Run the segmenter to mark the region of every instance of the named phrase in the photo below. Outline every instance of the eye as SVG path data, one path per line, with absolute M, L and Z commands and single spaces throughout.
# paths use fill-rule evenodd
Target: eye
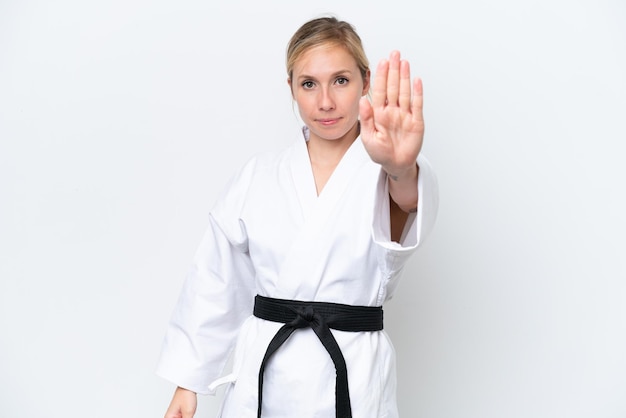
M 301 83 L 301 84 L 304 89 L 312 89 L 314 87 L 314 83 L 312 81 L 308 80 Z
M 347 78 L 343 77 L 339 77 L 336 79 L 336 83 L 340 85 L 344 85 L 348 83 L 350 81 Z

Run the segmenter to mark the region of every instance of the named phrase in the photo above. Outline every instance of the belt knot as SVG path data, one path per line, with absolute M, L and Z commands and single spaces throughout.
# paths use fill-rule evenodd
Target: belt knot
M 311 323 L 315 322 L 320 323 L 323 319 L 323 317 L 313 309 L 313 307 L 309 305 L 302 307 L 292 308 L 297 317 L 293 322 L 304 320 L 306 323 L 298 327 L 299 328 L 303 327 L 310 326 Z
M 383 315 L 381 307 L 352 306 L 333 303 L 276 299 L 264 297 L 257 295 L 255 299 L 254 316 L 271 321 L 280 322 L 284 324 L 277 332 L 268 345 L 267 349 L 259 370 L 258 393 L 258 405 L 257 418 L 261 418 L 262 404 L 264 371 L 269 359 L 296 329 L 310 327 L 314 332 L 323 346 L 329 354 L 335 366 L 336 372 L 335 394 L 336 398 L 335 409 L 337 418 L 352 418 L 348 383 L 347 366 L 340 348 L 332 333 L 331 328 L 343 331 L 358 332 L 379 331 L 383 329 Z

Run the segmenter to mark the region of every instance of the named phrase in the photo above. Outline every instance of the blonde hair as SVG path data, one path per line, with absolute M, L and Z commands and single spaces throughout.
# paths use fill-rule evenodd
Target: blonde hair
M 326 17 L 322 17 L 311 20 L 302 25 L 293 35 L 288 44 L 286 55 L 286 67 L 289 79 L 292 78 L 294 65 L 307 50 L 321 45 L 336 46 L 342 46 L 354 58 L 364 80 L 369 69 L 369 62 L 364 51 L 361 40 L 354 27 L 347 22 L 341 21 L 334 17 L 330 16 Z

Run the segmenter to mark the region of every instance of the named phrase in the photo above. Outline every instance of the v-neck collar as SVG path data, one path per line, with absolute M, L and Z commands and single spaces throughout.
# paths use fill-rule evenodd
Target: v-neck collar
M 337 201 L 349 183 L 352 176 L 363 162 L 369 159 L 359 135 L 346 151 L 328 179 L 322 190 L 318 195 L 307 145 L 308 130 L 304 127 L 302 136 L 296 143 L 291 165 L 291 169 L 304 218 L 309 219 L 313 213 L 319 211 L 323 207 Z

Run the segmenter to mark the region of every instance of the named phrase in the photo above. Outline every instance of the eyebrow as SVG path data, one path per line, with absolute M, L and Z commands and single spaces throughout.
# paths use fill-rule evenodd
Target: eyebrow
M 354 73 L 350 70 L 346 69 L 342 70 L 340 70 L 335 72 L 331 74 L 331 78 L 334 78 L 341 75 L 351 75 Z M 313 79 L 318 79 L 314 76 L 308 75 L 307 74 L 303 74 L 298 77 L 298 80 Z

